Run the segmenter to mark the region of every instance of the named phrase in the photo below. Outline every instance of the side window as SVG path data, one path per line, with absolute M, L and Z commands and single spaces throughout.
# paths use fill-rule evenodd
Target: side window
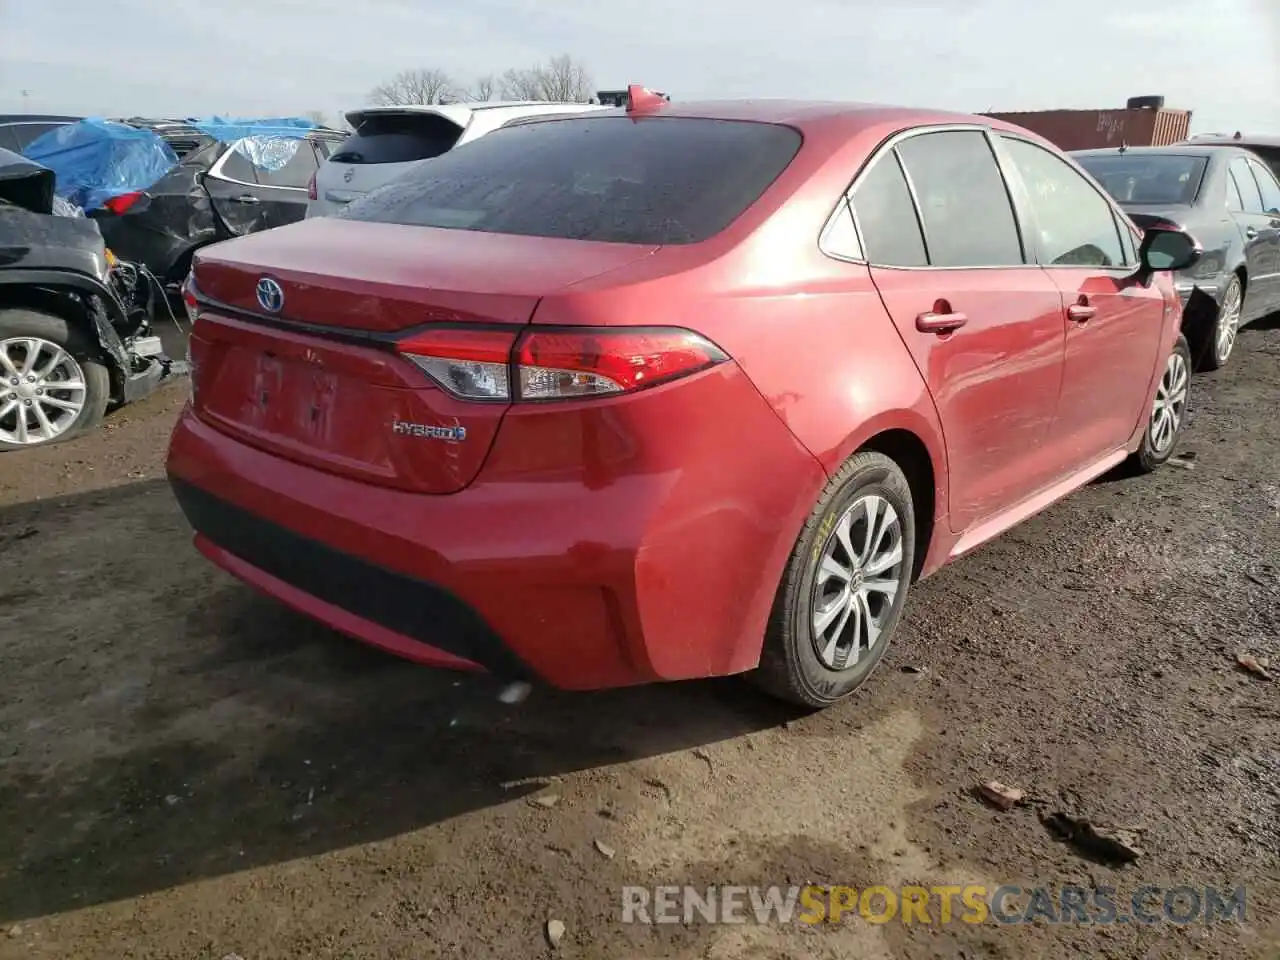
M 1240 190 L 1236 183 L 1235 176 L 1228 172 L 1226 179 L 1226 203 L 1228 211 L 1237 212 L 1242 212 L 1244 209 L 1244 205 Z
M 238 150 L 233 148 L 226 151 L 217 168 L 219 177 L 247 184 L 256 184 L 257 180 L 252 162 Z
M 1002 137 L 1010 161 L 1022 180 L 1032 207 L 1039 234 L 1040 257 L 1046 266 L 1072 266 L 1119 267 L 1129 262 L 1122 247 L 1117 219 L 1110 204 L 1092 185 L 1064 160 L 1038 145 L 1010 137 Z
M 914 190 L 920 212 L 930 265 L 937 267 L 972 267 L 1022 265 L 1025 261 L 1010 197 L 985 133 L 976 130 L 927 133 L 911 136 L 896 147 Z
M 1256 182 L 1250 171 L 1248 159 L 1238 156 L 1231 164 L 1230 169 L 1231 176 L 1242 199 L 1242 208 L 1244 212 L 1261 214 L 1263 210 L 1261 195 Z
M 874 160 L 851 195 L 852 208 L 863 241 L 868 262 L 876 265 L 909 267 L 924 266 L 928 264 L 924 243 L 911 195 L 895 152 L 891 150 Z
M 1271 172 L 1262 164 L 1250 160 L 1250 166 L 1253 172 L 1261 194 L 1262 208 L 1264 212 L 1280 214 L 1280 188 Z
M 306 139 L 293 141 L 272 141 L 271 148 L 282 148 L 280 152 L 289 155 L 287 162 L 277 168 L 275 162 L 266 167 L 259 167 L 257 171 L 258 182 L 265 186 L 283 187 L 305 189 L 317 168 L 316 154 Z
M 859 242 L 846 198 L 842 197 L 836 210 L 825 228 L 820 244 L 822 250 L 829 255 L 850 260 L 859 260 L 863 259 L 861 246 Z

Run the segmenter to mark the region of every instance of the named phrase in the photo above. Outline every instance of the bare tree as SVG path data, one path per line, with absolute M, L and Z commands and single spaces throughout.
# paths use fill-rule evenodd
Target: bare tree
M 541 94 L 542 89 L 540 69 L 536 68 L 509 69 L 503 73 L 500 82 L 501 95 L 503 100 L 537 100 L 544 99 Z
M 324 111 L 318 110 L 308 110 L 303 112 L 302 116 L 312 121 L 318 126 L 327 126 L 327 115 Z
M 488 74 L 477 79 L 469 92 L 471 100 L 479 102 L 491 101 L 497 88 L 497 81 L 493 74 Z
M 503 99 L 563 102 L 589 102 L 592 97 L 593 80 L 587 68 L 566 54 L 551 59 L 548 63 L 522 69 L 510 69 L 503 74 L 500 81 Z
M 455 95 L 456 85 L 450 76 L 442 70 L 431 68 L 404 71 L 370 91 L 368 98 L 373 105 L 385 106 L 404 104 L 418 104 L 425 105 L 441 103 Z
M 559 102 L 588 102 L 592 96 L 593 79 L 587 68 L 566 53 L 551 59 L 545 67 L 540 68 L 543 91 L 542 99 Z

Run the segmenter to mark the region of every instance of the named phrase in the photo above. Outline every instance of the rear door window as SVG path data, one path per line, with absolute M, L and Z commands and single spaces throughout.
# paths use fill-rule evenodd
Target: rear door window
M 373 115 L 365 118 L 354 133 L 344 141 L 331 158 L 334 162 L 350 164 L 369 164 L 414 162 L 435 157 L 447 152 L 455 145 L 463 129 L 447 117 L 425 113 L 414 114 Z
M 250 159 L 237 149 L 232 147 L 227 149 L 220 160 L 211 173 L 219 178 L 247 184 L 257 184 L 255 169 Z
M 1229 174 L 1226 178 L 1226 201 L 1228 210 L 1235 212 L 1241 212 L 1244 208 L 1242 197 L 1234 176 Z
M 802 143 L 799 131 L 778 124 L 696 118 L 631 118 L 608 115 L 552 120 L 505 127 L 423 165 L 351 203 L 338 215 L 350 219 L 543 237 L 643 244 L 688 244 L 714 236 L 753 204 L 794 158 Z
M 1243 201 L 1243 211 L 1248 213 L 1259 214 L 1263 213 L 1262 199 L 1257 183 L 1250 170 L 1248 160 L 1243 157 L 1237 157 L 1230 165 L 1229 172 Z
M 885 266 L 915 267 L 928 265 L 923 236 L 911 195 L 896 153 L 890 150 L 876 159 L 860 179 L 852 194 L 852 205 L 870 264 Z
M 290 141 L 278 145 L 287 148 L 285 152 L 292 152 L 288 160 L 284 165 L 274 169 L 265 166 L 257 168 L 256 175 L 260 185 L 300 189 L 306 188 L 312 175 L 317 171 L 317 162 L 315 153 L 308 140 Z
M 1022 265 L 1025 261 L 1012 203 L 987 137 L 982 131 L 927 132 L 909 137 L 896 148 L 914 191 L 923 226 L 929 264 L 935 267 L 970 267 Z
M 1270 170 L 1260 163 L 1251 161 L 1250 166 L 1253 172 L 1260 191 L 1263 211 L 1267 213 L 1280 213 L 1280 188 Z
M 1128 261 L 1121 241 L 1117 219 L 1111 205 L 1098 190 L 1066 161 L 1040 146 L 1016 138 L 1002 137 L 1006 153 L 1026 189 L 1039 237 L 1039 256 L 1045 266 L 1091 266 L 1108 268 L 1125 266 Z

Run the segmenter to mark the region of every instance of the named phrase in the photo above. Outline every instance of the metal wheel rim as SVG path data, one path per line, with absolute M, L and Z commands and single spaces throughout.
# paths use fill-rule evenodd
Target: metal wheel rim
M 821 548 L 810 601 L 810 621 L 815 652 L 820 662 L 831 670 L 844 670 L 853 666 L 879 642 L 901 587 L 903 554 L 901 518 L 887 499 L 871 493 L 854 500 L 842 513 Z
M 1169 357 L 1158 388 L 1153 409 L 1150 431 L 1152 448 L 1158 454 L 1162 454 L 1171 447 L 1183 422 L 1189 392 L 1189 368 L 1181 352 L 1175 352 Z
M 1220 308 L 1215 347 L 1216 358 L 1220 366 L 1228 359 L 1232 352 L 1237 338 L 1242 310 L 1242 293 L 1238 281 L 1232 281 L 1229 285 Z
M 0 439 L 10 444 L 32 446 L 50 442 L 65 433 L 78 419 L 88 399 L 87 386 L 81 366 L 61 345 L 37 337 L 12 337 L 0 341 Z

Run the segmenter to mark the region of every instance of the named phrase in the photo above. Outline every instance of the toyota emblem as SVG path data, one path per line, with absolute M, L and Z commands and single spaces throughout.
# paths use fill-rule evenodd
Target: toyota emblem
M 279 283 L 270 277 L 262 277 L 258 282 L 256 288 L 257 299 L 262 309 L 270 313 L 278 313 L 284 305 L 284 293 Z

